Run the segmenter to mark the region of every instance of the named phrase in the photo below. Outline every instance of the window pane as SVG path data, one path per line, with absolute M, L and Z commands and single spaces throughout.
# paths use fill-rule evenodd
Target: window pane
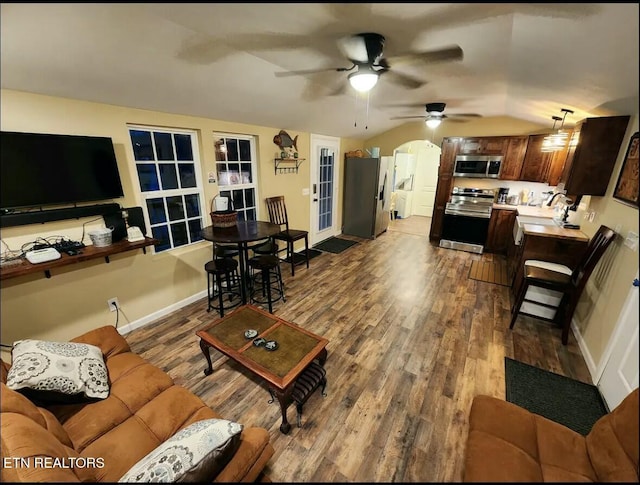
M 246 205 L 248 207 L 254 207 L 255 205 L 254 197 L 255 189 L 245 189 L 245 193 Z
M 187 234 L 187 230 L 185 222 L 181 222 L 177 223 L 171 224 L 171 232 L 173 240 L 174 247 L 185 245 L 189 243 Z
M 193 163 L 178 163 L 178 168 L 180 175 L 180 182 L 182 188 L 187 188 L 196 187 L 195 166 Z
M 175 196 L 171 197 L 166 197 L 169 220 L 173 221 L 185 218 L 182 196 Z
M 229 163 L 228 165 L 228 169 L 231 171 L 236 173 L 239 174 L 240 170 L 240 164 L 238 163 Z
M 255 221 L 256 219 L 256 210 L 254 209 L 250 209 L 246 211 L 246 220 L 251 220 Z
M 178 184 L 176 171 L 175 164 L 159 164 L 159 168 L 162 184 L 162 188 L 166 190 L 171 189 L 178 189 Z
M 238 219 L 241 223 L 242 222 L 246 221 L 245 212 L 246 211 L 239 211 L 238 214 Z
M 198 241 L 203 239 L 201 233 L 202 228 L 200 219 L 195 219 L 197 220 L 192 220 L 188 222 L 191 241 L 192 242 Z
M 249 140 L 239 140 L 239 152 L 240 158 L 238 158 L 242 161 L 250 161 L 251 159 L 250 143 Z
M 156 253 L 165 250 L 170 249 L 171 247 L 167 225 L 152 227 L 152 232 L 153 238 L 160 240 L 155 246 Z
M 243 191 L 241 190 L 233 190 L 233 202 L 234 206 L 233 206 L 235 210 L 239 210 L 244 208 Z
M 146 201 L 150 222 L 152 225 L 166 222 L 166 216 L 163 199 L 161 198 L 155 198 L 153 199 L 149 199 Z
M 191 136 L 182 134 L 175 134 L 174 136 L 176 152 L 176 160 L 183 161 L 194 161 L 191 140 Z
M 140 184 L 141 192 L 159 190 L 159 185 L 156 172 L 156 168 L 155 164 L 136 164 Z
M 226 161 L 226 155 L 227 149 L 226 145 L 225 140 L 224 138 L 216 138 L 214 142 L 215 151 L 216 157 L 216 161 Z
M 151 161 L 155 160 L 151 141 L 151 135 L 149 131 L 130 130 L 130 134 L 134 155 L 136 161 Z
M 249 163 L 242 163 L 241 166 L 241 176 L 242 182 L 240 183 L 247 184 L 252 183 L 251 164 Z
M 226 139 L 227 153 L 227 160 L 232 161 L 238 161 L 239 159 L 238 148 L 238 141 L 235 139 Z
M 200 207 L 199 198 L 197 194 L 193 194 L 184 196 L 187 216 L 188 218 L 195 217 L 199 217 L 201 214 Z
M 171 134 L 167 133 L 154 132 L 154 139 L 156 146 L 157 160 L 175 160 L 174 155 Z

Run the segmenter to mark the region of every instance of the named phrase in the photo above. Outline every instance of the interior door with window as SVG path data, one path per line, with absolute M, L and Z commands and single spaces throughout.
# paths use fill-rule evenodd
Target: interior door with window
M 338 183 L 340 160 L 339 153 L 340 147 L 338 138 L 311 134 L 311 165 L 310 169 L 311 175 L 310 185 L 311 209 L 311 226 L 309 234 L 310 245 L 314 245 L 339 233 L 337 217 Z

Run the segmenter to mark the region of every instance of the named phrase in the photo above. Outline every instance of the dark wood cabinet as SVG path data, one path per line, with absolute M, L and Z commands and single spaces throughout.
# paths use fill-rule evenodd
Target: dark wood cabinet
M 578 123 L 574 129 L 574 140 L 570 144 L 560 179 L 569 194 L 603 196 L 606 192 L 630 118 L 629 116 L 588 118 Z
M 536 182 L 546 182 L 551 161 L 553 156 L 553 152 L 542 152 L 542 144 L 547 134 L 542 134 L 538 135 L 533 135 L 529 136 L 526 150 L 519 178 L 518 180 Z
M 471 154 L 494 155 L 504 155 L 510 137 L 504 136 L 498 136 L 494 137 L 468 137 L 461 140 L 459 152 L 461 154 Z
M 502 180 L 519 180 L 528 141 L 528 136 L 513 136 L 508 138 L 507 145 L 502 164 L 499 178 Z
M 513 228 L 516 219 L 517 211 L 513 210 L 499 209 L 492 209 L 491 218 L 489 224 L 488 234 L 484 249 L 487 252 L 497 253 L 506 255 L 510 240 L 513 240 Z
M 460 146 L 460 142 L 458 138 L 444 138 L 441 147 L 440 163 L 432 218 L 430 232 L 430 239 L 437 240 L 441 238 L 445 207 L 451 195 L 453 180 L 453 170 L 456 155 L 459 153 Z

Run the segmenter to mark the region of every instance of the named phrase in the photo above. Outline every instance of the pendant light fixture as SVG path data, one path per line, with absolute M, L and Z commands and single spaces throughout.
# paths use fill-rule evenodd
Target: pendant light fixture
M 562 118 L 555 116 L 551 117 L 554 121 L 554 125 L 552 130 L 555 130 L 555 122 L 562 119 L 561 127 L 544 138 L 541 151 L 546 152 L 552 152 L 561 150 L 565 148 L 569 139 L 569 132 L 563 129 L 565 120 L 568 113 L 574 114 L 572 110 L 564 108 L 560 110 L 564 113 Z

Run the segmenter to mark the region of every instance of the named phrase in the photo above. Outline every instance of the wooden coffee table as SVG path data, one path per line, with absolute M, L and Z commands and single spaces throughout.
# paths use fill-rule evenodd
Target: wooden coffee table
M 269 392 L 277 398 L 282 414 L 281 432 L 287 435 L 291 426 L 287 420 L 286 410 L 293 401 L 292 394 L 297 379 L 316 358 L 322 367 L 327 359 L 326 347 L 328 340 L 252 305 L 243 305 L 204 329 L 195 333 L 200 339 L 200 346 L 209 366 L 204 372 L 207 376 L 213 373 L 210 351 L 211 347 L 224 354 L 266 381 Z M 278 344 L 276 350 L 270 351 L 263 346 L 256 346 L 252 341 L 261 337 L 268 341 L 275 340 Z M 257 330 L 257 335 L 252 338 L 245 338 L 245 330 Z

